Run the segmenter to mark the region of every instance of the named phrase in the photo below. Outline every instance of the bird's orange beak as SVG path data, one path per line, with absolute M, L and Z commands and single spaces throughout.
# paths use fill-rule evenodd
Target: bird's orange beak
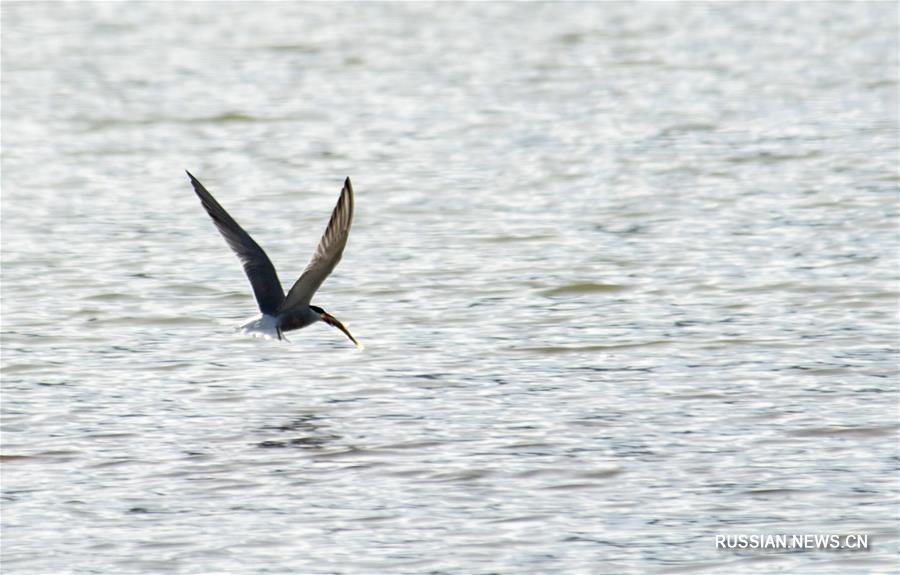
M 320 315 L 321 320 L 330 325 L 339 329 L 354 343 L 357 348 L 362 349 L 363 347 L 342 323 L 335 317 L 325 312 Z

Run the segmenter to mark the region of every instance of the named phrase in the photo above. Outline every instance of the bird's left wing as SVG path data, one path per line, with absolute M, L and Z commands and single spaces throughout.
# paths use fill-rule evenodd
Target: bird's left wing
M 309 304 L 314 294 L 340 261 L 345 246 L 347 242 L 352 221 L 354 204 L 352 186 L 349 178 L 346 178 L 340 197 L 332 213 L 330 220 L 316 250 L 301 276 L 294 284 L 281 304 L 279 311 L 285 310 Z
M 199 197 L 203 206 L 230 247 L 240 259 L 251 285 L 260 310 L 264 314 L 274 315 L 284 299 L 284 293 L 275 269 L 265 252 L 251 237 L 225 210 L 193 175 L 187 172 L 196 193 Z

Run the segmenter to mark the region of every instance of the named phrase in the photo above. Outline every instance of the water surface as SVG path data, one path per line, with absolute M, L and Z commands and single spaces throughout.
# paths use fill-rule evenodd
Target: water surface
M 646 4 L 30 3 L 3 4 L 2 315 L 2 560 L 4 573 L 773 573 L 897 573 L 898 12 L 894 3 Z M 356 189 L 356 221 L 342 262 L 315 301 L 344 321 L 367 348 L 358 353 L 342 334 L 321 324 L 293 334 L 290 344 L 242 338 L 232 330 L 256 311 L 245 277 L 192 193 L 184 168 L 195 173 L 268 252 L 286 284 L 301 273 L 347 175 Z M 869 533 L 869 552 L 735 553 L 715 550 L 714 536 L 755 533 Z

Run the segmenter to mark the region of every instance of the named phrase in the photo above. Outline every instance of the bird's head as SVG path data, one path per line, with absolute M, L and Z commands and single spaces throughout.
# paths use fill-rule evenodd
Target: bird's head
M 309 307 L 319 315 L 319 319 L 329 325 L 337 328 L 343 332 L 356 346 L 356 347 L 361 349 L 363 347 L 342 323 L 336 318 L 328 313 L 320 307 L 310 305 Z

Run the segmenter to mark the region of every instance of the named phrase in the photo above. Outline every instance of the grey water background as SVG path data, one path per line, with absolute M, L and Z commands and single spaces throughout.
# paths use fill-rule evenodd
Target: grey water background
M 898 501 L 898 11 L 896 3 L 560 4 L 28 3 L 2 5 L 2 570 L 4 574 L 119 573 L 896 573 Z M 268 252 L 287 285 L 301 273 L 347 175 L 356 185 L 356 219 L 344 259 L 314 300 L 341 319 L 367 347 L 360 353 L 337 331 L 320 324 L 289 335 L 290 344 L 245 338 L 233 328 L 256 311 L 246 279 L 189 187 L 184 169 L 192 170 Z M 867 533 L 870 551 L 765 553 L 717 551 L 715 535 Z

